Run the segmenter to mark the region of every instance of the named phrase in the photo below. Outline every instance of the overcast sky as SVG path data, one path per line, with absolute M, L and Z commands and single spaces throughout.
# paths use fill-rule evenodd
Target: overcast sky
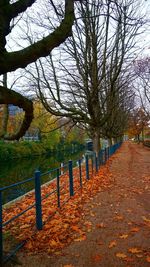
M 145 31 L 138 39 L 138 44 L 140 48 L 140 51 L 137 52 L 137 55 L 135 52 L 135 57 L 137 57 L 150 56 L 150 0 L 146 0 L 148 1 L 143 1 L 144 5 L 141 11 L 141 13 L 147 13 L 147 18 L 149 21 L 149 22 L 145 27 Z M 27 42 L 19 39 L 21 34 L 23 37 L 23 33 L 25 29 L 25 24 L 21 20 L 18 22 L 18 26 L 14 27 L 14 28 L 11 34 L 7 39 L 9 40 L 7 48 L 10 51 L 19 50 L 24 47 L 27 46 Z M 45 1 L 37 0 L 36 4 L 33 5 L 31 9 L 30 7 L 27 12 L 31 11 L 30 12 L 31 17 L 39 17 L 39 1 L 42 3 L 43 3 L 47 2 Z M 13 75 L 18 76 L 20 70 L 18 70 L 11 74 L 9 74 L 9 87 L 12 82 L 13 78 L 12 80 Z M 40 7 L 40 11 L 43 10 L 46 15 L 46 8 L 45 11 L 43 6 L 41 9 L 41 5 Z M 40 27 L 41 32 L 42 31 L 43 31 L 43 35 L 47 32 L 44 28 L 44 32 Z M 31 24 L 31 28 L 34 33 L 34 28 Z M 20 88 L 19 83 L 17 83 L 17 87 Z M 53 16 L 51 12 L 50 11 L 50 16 Z M 139 0 L 139 5 L 141 2 L 141 0 Z M 19 45 L 16 44 L 18 43 Z M 35 15 L 34 13 L 35 11 Z

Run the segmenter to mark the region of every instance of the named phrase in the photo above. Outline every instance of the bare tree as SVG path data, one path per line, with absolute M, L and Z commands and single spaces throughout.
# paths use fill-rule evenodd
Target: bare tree
M 114 90 L 110 97 L 107 98 L 107 114 L 109 115 L 103 128 L 103 134 L 109 141 L 111 145 L 112 143 L 112 139 L 117 140 L 117 141 L 121 139 L 121 141 L 124 134 L 127 129 L 128 121 L 130 115 L 131 109 L 132 111 L 135 106 L 135 94 L 131 86 L 131 76 L 129 72 L 126 76 L 124 72 L 124 78 L 123 75 L 119 77 L 116 84 L 117 90 Z
M 136 81 L 134 84 L 135 89 L 140 99 L 141 103 L 140 103 L 147 114 L 150 114 L 150 57 L 143 57 L 143 58 L 135 60 L 134 63 L 134 69 L 136 77 Z
M 37 1 L 35 0 L 19 0 L 11 3 L 11 0 L 1 0 L 0 3 L 0 74 L 4 74 L 8 72 L 13 71 L 19 68 L 25 68 L 29 64 L 36 61 L 38 58 L 47 56 L 53 49 L 61 44 L 67 37 L 71 35 L 71 30 L 74 19 L 74 0 L 65 0 L 64 15 L 61 19 L 59 26 L 55 30 L 39 40 L 35 41 L 34 44 L 28 46 L 18 51 L 8 52 L 6 48 L 7 41 L 6 37 L 10 34 L 14 26 L 13 21 L 22 13 L 23 13 Z M 28 128 L 33 118 L 33 108 L 32 101 L 27 99 L 19 93 L 12 90 L 11 91 L 4 85 L 0 87 L 0 104 L 13 104 L 23 108 L 25 112 L 25 116 L 22 124 L 18 132 L 10 136 L 4 136 L 4 138 L 9 140 L 18 139 L 23 136 L 25 132 Z M 55 7 L 54 2 L 51 0 L 49 3 Z
M 30 85 L 37 89 L 37 94 L 44 106 L 49 112 L 58 116 L 70 117 L 74 123 L 78 123 L 85 128 L 93 140 L 94 146 L 94 150 L 98 153 L 100 146 L 100 137 L 104 132 L 103 128 L 107 128 L 104 135 L 108 134 L 108 127 L 110 132 L 118 111 L 121 116 L 121 99 L 123 98 L 122 87 L 119 81 L 124 74 L 124 68 L 127 67 L 129 58 L 133 52 L 134 45 L 136 41 L 135 38 L 141 25 L 141 20 L 136 17 L 136 13 L 133 7 L 134 1 L 110 1 L 106 0 L 102 2 L 96 1 L 87 1 L 77 5 L 77 18 L 73 30 L 73 35 L 65 42 L 60 53 L 60 62 L 55 62 L 52 54 L 44 60 L 37 62 L 35 66 L 36 73 L 27 69 L 31 74 Z M 109 124 L 110 118 L 112 123 Z

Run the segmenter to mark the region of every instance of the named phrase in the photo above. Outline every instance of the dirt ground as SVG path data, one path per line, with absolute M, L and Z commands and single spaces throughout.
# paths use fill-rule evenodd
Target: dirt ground
M 110 169 L 112 174 L 112 186 L 105 190 L 100 192 L 87 203 L 84 208 L 85 213 L 84 218 L 85 222 L 89 222 L 91 227 L 86 235 L 86 239 L 78 242 L 74 242 L 61 251 L 60 255 L 51 256 L 46 254 L 34 255 L 28 255 L 24 252 L 19 252 L 17 256 L 20 263 L 23 267 L 97 267 L 146 267 L 150 266 L 150 149 L 134 143 L 125 142 L 116 154 L 110 165 Z M 14 263 L 15 267 L 20 265 Z

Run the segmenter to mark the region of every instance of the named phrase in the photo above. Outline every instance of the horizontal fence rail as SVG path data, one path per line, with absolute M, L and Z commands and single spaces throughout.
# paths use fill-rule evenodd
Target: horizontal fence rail
M 144 142 L 143 140 L 143 145 L 149 147 L 150 147 L 150 140 L 145 140 Z
M 57 209 L 62 207 L 68 200 L 69 198 L 73 196 L 78 189 L 83 187 L 84 182 L 88 181 L 91 177 L 94 172 L 98 172 L 100 166 L 106 163 L 110 156 L 114 154 L 117 149 L 121 146 L 121 142 L 104 149 L 100 151 L 97 156 L 94 152 L 91 152 L 80 159 L 76 161 L 69 160 L 69 162 L 63 165 L 59 168 L 53 169 L 41 174 L 40 170 L 36 170 L 33 177 L 6 187 L 0 188 L 0 267 L 5 262 L 12 256 L 25 244 L 26 240 L 18 244 L 12 250 L 8 251 L 4 251 L 4 228 L 8 225 L 16 220 L 30 210 L 34 208 L 35 210 L 35 222 L 36 228 L 35 232 L 38 230 L 42 230 L 44 224 L 56 213 Z M 12 188 L 30 182 L 34 182 L 34 189 L 33 193 L 35 196 L 35 202 L 30 205 L 25 209 L 20 212 L 8 220 L 4 222 L 3 219 L 3 193 L 8 190 Z M 48 218 L 44 219 L 43 212 L 44 200 L 53 194 L 56 198 L 56 208 L 54 212 L 50 214 Z M 51 176 L 53 174 L 55 178 L 48 183 L 54 182 L 54 188 L 43 197 L 42 188 L 48 184 L 41 185 L 43 176 L 47 175 Z M 67 193 L 67 197 L 63 200 L 61 196 Z M 85 179 L 82 174 L 82 173 L 83 169 L 85 172 Z M 75 187 L 75 178 L 77 182 Z M 73 174 L 76 170 L 76 175 Z

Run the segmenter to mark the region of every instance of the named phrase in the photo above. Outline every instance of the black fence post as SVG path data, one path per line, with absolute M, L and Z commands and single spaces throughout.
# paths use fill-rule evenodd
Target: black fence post
M 4 265 L 3 264 L 3 233 L 2 218 L 2 191 L 0 191 L 0 266 Z
M 96 153 L 95 154 L 95 169 L 97 173 L 98 171 L 98 159 Z
M 80 184 L 81 189 L 82 187 L 82 175 L 81 164 L 81 160 L 80 158 L 78 162 L 79 166 L 79 174 Z
M 107 147 L 107 157 L 109 160 L 110 154 L 110 147 Z
M 93 173 L 94 166 L 93 155 L 92 155 L 91 159 L 91 163 L 92 167 L 91 165 L 92 169 L 92 175 Z
M 102 148 L 99 152 L 99 165 L 101 166 L 103 164 L 102 159 Z
M 98 157 L 98 170 L 100 167 L 101 161 L 100 156 L 100 152 L 99 150 Z
M 69 184 L 70 196 L 73 196 L 74 195 L 73 180 L 73 173 L 72 160 L 69 160 Z
M 35 193 L 36 209 L 36 226 L 38 230 L 41 230 L 43 225 L 42 220 L 42 214 L 41 199 L 41 181 L 40 177 L 41 175 L 40 171 L 36 170 L 38 171 L 35 171 Z
M 105 155 L 105 164 L 107 160 L 107 150 L 106 147 L 104 151 Z
M 88 155 L 85 156 L 86 170 L 86 179 L 89 180 L 89 168 L 88 159 Z
M 60 180 L 59 171 L 59 167 L 57 170 L 57 204 L 60 209 Z

